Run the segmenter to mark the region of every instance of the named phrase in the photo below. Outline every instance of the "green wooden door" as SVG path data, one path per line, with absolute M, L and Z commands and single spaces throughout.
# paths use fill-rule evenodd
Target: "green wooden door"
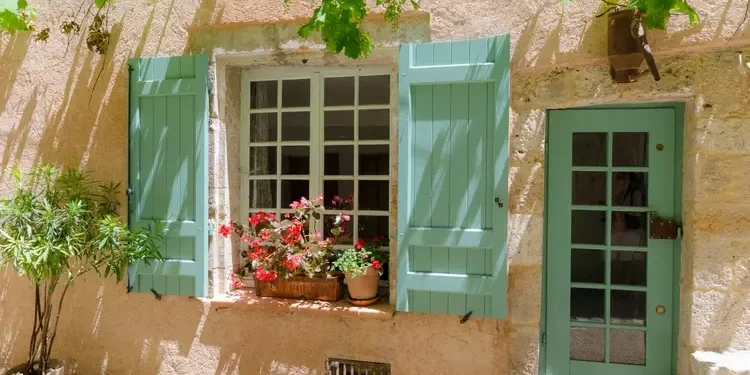
M 205 55 L 131 59 L 130 100 L 130 133 L 129 221 L 132 228 L 141 228 L 162 220 L 168 222 L 168 231 L 160 248 L 164 261 L 141 261 L 131 265 L 129 275 L 129 286 L 136 292 L 152 292 L 196 296 L 205 296 L 207 292 L 208 216 L 208 170 L 207 161 L 208 143 L 207 88 L 208 60 Z
M 672 322 L 677 307 L 673 305 L 673 240 L 649 239 L 648 222 L 657 215 L 666 219 L 674 219 L 675 114 L 673 109 L 583 109 L 554 111 L 549 114 L 547 257 L 547 371 L 547 375 L 588 375 L 592 374 L 663 375 L 671 373 Z

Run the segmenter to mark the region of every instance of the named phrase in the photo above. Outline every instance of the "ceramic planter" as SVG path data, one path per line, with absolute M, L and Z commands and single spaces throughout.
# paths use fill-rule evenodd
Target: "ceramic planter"
M 65 375 L 64 365 L 62 361 L 54 360 L 50 360 L 49 366 L 53 369 L 47 371 L 46 375 Z M 16 366 L 5 372 L 5 375 L 26 375 L 26 363 Z
M 293 277 L 286 279 L 279 279 L 268 281 L 260 281 L 254 277 L 256 295 L 262 297 L 268 297 L 311 300 L 332 301 L 337 301 L 342 297 L 343 287 L 343 275 L 339 274 L 326 278 Z
M 660 75 L 655 63 L 654 58 L 647 40 L 645 28 L 642 21 L 642 13 L 629 9 L 619 10 L 609 14 L 608 19 L 608 58 L 610 65 L 610 72 L 612 79 L 619 83 L 635 82 L 640 74 L 640 67 L 643 61 L 646 60 L 649 70 L 656 81 L 660 81 Z
M 370 300 L 376 297 L 378 290 L 380 275 L 378 271 L 371 267 L 368 267 L 363 274 L 353 276 L 350 271 L 346 273 L 346 282 L 348 287 L 350 298 L 354 300 Z

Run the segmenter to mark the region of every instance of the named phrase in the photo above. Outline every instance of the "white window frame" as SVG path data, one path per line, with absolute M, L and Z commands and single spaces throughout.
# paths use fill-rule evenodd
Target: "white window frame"
M 392 159 L 394 154 L 392 138 L 396 136 L 393 131 L 392 123 L 397 106 L 392 94 L 394 87 L 390 87 L 389 104 L 377 105 L 359 105 L 359 77 L 387 75 L 392 86 L 394 72 L 391 65 L 375 65 L 371 66 L 336 67 L 279 67 L 250 69 L 242 72 L 241 85 L 240 177 L 241 181 L 241 196 L 238 222 L 245 223 L 250 212 L 249 203 L 250 180 L 255 179 L 269 180 L 274 178 L 278 181 L 285 179 L 310 179 L 309 198 L 314 198 L 323 192 L 324 169 L 323 156 L 324 147 L 330 145 L 354 145 L 354 176 L 326 176 L 324 180 L 354 180 L 354 190 L 355 206 L 350 210 L 343 211 L 353 216 L 351 225 L 354 244 L 358 239 L 359 216 L 377 216 L 386 217 L 391 221 L 390 208 L 385 210 L 358 210 L 359 201 L 358 192 L 359 180 L 374 181 L 388 181 L 388 203 L 392 198 L 392 178 L 390 169 L 396 160 L 389 160 L 389 175 L 359 175 L 359 145 L 387 145 Z M 310 176 L 281 175 L 281 153 L 277 152 L 277 168 L 276 175 L 251 176 L 249 169 L 250 128 L 251 130 L 250 115 L 256 113 L 277 113 L 277 140 L 268 142 L 253 142 L 251 146 L 310 146 Z M 324 141 L 323 116 L 326 110 L 354 110 L 354 138 L 350 141 Z M 389 109 L 389 139 L 359 141 L 359 111 L 368 109 Z M 354 91 L 354 105 L 324 107 L 324 79 L 334 77 L 356 77 Z M 299 112 L 310 111 L 310 141 L 281 141 L 280 133 L 282 127 L 281 114 L 285 112 Z M 310 79 L 310 107 L 298 107 L 282 108 L 282 80 Z M 277 107 L 265 109 L 250 109 L 250 81 L 277 81 Z M 277 213 L 281 214 L 294 211 L 287 207 L 280 207 L 281 195 L 281 183 L 276 184 Z M 325 214 L 334 215 L 340 211 L 326 210 Z M 340 245 L 339 248 L 351 247 L 353 245 Z

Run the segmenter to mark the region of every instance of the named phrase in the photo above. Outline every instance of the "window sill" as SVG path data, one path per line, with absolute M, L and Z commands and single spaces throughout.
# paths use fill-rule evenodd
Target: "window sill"
M 214 310 L 239 307 L 268 312 L 276 312 L 297 313 L 309 315 L 339 316 L 386 320 L 393 318 L 394 310 L 386 297 L 382 297 L 376 304 L 365 307 L 352 306 L 345 298 L 335 302 L 315 301 L 259 297 L 255 295 L 254 288 L 243 288 L 224 295 L 217 296 L 208 300 Z

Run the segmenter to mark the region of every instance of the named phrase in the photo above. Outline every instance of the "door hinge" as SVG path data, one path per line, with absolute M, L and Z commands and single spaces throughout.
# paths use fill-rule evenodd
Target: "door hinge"
M 546 347 L 547 337 L 547 335 L 544 331 L 540 336 L 540 342 L 542 346 Z

